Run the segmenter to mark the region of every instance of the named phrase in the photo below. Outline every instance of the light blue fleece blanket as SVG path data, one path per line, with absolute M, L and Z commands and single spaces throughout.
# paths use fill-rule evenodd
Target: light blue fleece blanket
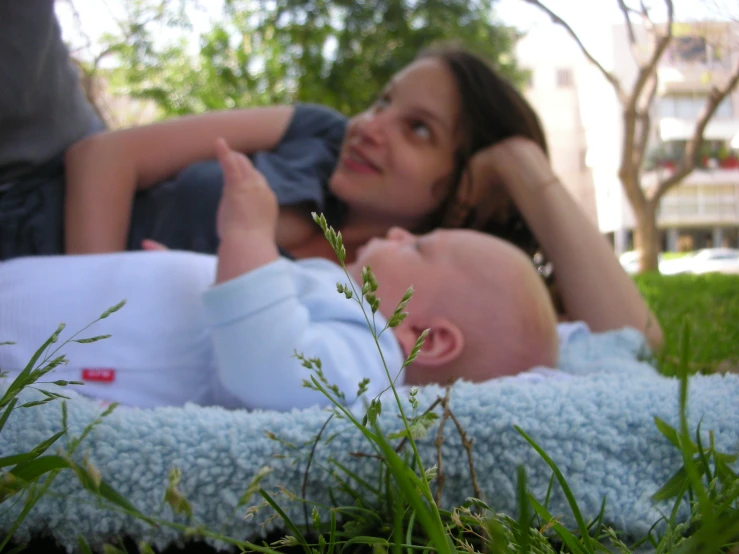
M 606 497 L 605 521 L 631 536 L 644 535 L 667 507 L 654 505 L 650 498 L 682 464 L 678 453 L 654 426 L 654 415 L 677 427 L 678 381 L 658 376 L 649 364 L 639 361 L 644 339 L 635 330 L 627 330 L 589 335 L 574 339 L 561 354 L 561 369 L 574 377 L 526 383 L 498 380 L 481 385 L 457 384 L 451 392 L 451 409 L 473 442 L 474 462 L 484 499 L 495 509 L 515 514 L 516 467 L 522 463 L 527 469 L 530 489 L 542 501 L 552 472 L 512 426 L 518 425 L 534 438 L 561 468 L 586 518 L 596 517 Z M 263 500 L 254 495 L 245 506 L 236 507 L 250 482 L 264 465 L 273 468 L 261 483 L 295 521 L 303 521 L 303 505 L 276 492 L 278 485 L 300 495 L 305 462 L 313 438 L 327 419 L 327 412 L 318 409 L 285 413 L 233 411 L 192 406 L 146 410 L 118 408 L 95 429 L 78 451 L 98 468 L 102 478 L 145 513 L 172 518 L 171 509 L 162 505 L 171 467 L 182 470 L 180 489 L 191 503 L 194 521 L 233 537 L 255 539 L 282 526 L 269 507 L 245 518 L 248 508 Z M 49 496 L 42 499 L 21 527 L 20 536 L 51 534 L 68 549 L 75 549 L 80 533 L 95 547 L 124 534 L 160 546 L 182 541 L 185 534 L 164 526 L 158 528 L 97 506 L 81 488 L 74 474 L 60 473 Z M 692 377 L 689 392 L 689 419 L 693 430 L 700 420 L 703 431 L 714 430 L 717 449 L 726 452 L 739 452 L 739 375 Z M 307 497 L 314 501 L 330 505 L 329 486 L 336 483 L 326 472 L 330 456 L 370 482 L 377 482 L 377 463 L 370 458 L 356 458 L 352 453 L 370 451 L 362 436 L 346 423 L 333 419 L 323 436 L 337 435 L 331 443 L 319 445 L 307 481 Z M 0 456 L 24 452 L 61 429 L 61 403 L 54 403 L 14 412 L 0 435 Z M 443 450 L 444 506 L 461 503 L 473 494 L 466 455 L 452 422 L 446 424 Z M 95 402 L 76 397 L 68 403 L 70 436 L 75 436 L 103 410 Z M 556 485 L 549 511 L 572 521 L 560 488 Z M 434 428 L 428 438 L 419 443 L 428 467 L 436 463 Z M 398 427 L 396 411 L 387 399 L 380 420 L 386 430 Z M 432 403 L 444 390 L 430 386 L 419 391 L 420 411 Z M 0 512 L 0 527 L 8 528 L 18 507 Z M 297 448 L 292 450 L 265 435 L 269 431 Z

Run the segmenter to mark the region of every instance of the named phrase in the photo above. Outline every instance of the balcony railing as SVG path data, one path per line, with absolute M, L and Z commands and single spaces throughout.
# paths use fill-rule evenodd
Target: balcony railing
M 658 220 L 660 224 L 708 225 L 716 224 L 734 224 L 739 225 L 739 197 L 735 194 L 730 194 L 714 196 L 683 196 L 677 191 L 666 196 L 661 201 L 658 213 Z
M 680 184 L 687 185 L 706 186 L 724 184 L 739 185 L 739 168 L 695 168 Z M 641 182 L 643 187 L 650 188 L 655 185 L 658 178 L 662 180 L 670 176 L 675 170 L 675 166 L 663 164 L 659 169 L 645 172 Z

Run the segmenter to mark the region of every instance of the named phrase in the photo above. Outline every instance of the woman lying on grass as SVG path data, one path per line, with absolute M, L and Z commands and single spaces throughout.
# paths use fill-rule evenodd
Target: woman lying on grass
M 68 353 L 71 364 L 57 370 L 54 378 L 86 382 L 81 394 L 136 406 L 179 405 L 190 402 L 238 407 L 286 410 L 328 403 L 326 397 L 301 385 L 310 376 L 294 352 L 321 359 L 323 376 L 351 402 L 361 381 L 372 398 L 390 386 L 390 380 L 411 385 L 443 384 L 460 378 L 476 382 L 519 373 L 539 366 L 556 367 L 558 344 L 555 313 L 543 283 L 528 256 L 508 243 L 472 230 L 438 230 L 420 237 L 395 227 L 383 238 L 374 238 L 357 251 L 356 260 L 346 266 L 353 283 L 347 287 L 361 296 L 362 283 L 378 283 L 370 291 L 383 300 L 376 315 L 371 296 L 366 296 L 367 312 L 380 338 L 381 357 L 369 325 L 357 303 L 336 292 L 336 284 L 348 281 L 343 268 L 322 258 L 291 261 L 280 257 L 274 240 L 279 210 L 273 192 L 243 154 L 234 153 L 221 140 L 217 148 L 225 179 L 217 223 L 220 243 L 217 261 L 213 256 L 179 252 L 125 253 L 79 256 L 22 258 L 0 263 L 0 337 L 25 345 L 37 344 L 60 318 L 92 310 L 125 296 L 129 305 L 104 325 L 114 338 Z M 13 374 L 21 371 L 32 354 L 27 348 L 12 346 L 0 351 L 0 366 Z M 403 313 L 411 283 L 416 289 L 407 315 Z M 415 344 L 423 331 L 426 339 L 420 349 Z M 414 361 L 401 371 L 407 356 Z
M 66 181 L 56 178 L 27 187 L 24 178 L 17 178 L 4 195 L 12 195 L 24 209 L 3 211 L 0 200 L 0 220 L 16 229 L 17 245 L 4 244 L 3 257 L 45 253 L 70 253 L 106 252 L 139 248 L 146 237 L 173 248 L 215 253 L 219 241 L 214 224 L 222 178 L 213 159 L 215 138 L 223 136 L 235 150 L 248 154 L 276 193 L 280 207 L 276 244 L 297 259 L 317 256 L 332 259 L 333 253 L 309 216 L 312 211 L 321 211 L 344 237 L 348 261 L 353 261 L 360 246 L 398 226 L 418 234 L 442 227 L 476 229 L 509 240 L 530 255 L 541 249 L 555 268 L 563 318 L 585 321 L 594 332 L 631 326 L 644 331 L 653 347 L 661 343 L 661 330 L 630 278 L 623 271 L 610 248 L 551 171 L 544 136 L 535 113 L 517 91 L 480 59 L 462 50 L 430 50 L 399 72 L 369 109 L 349 120 L 326 108 L 304 105 L 226 111 L 188 117 L 148 126 L 94 135 L 77 143 L 66 152 Z M 48 213 L 65 211 L 63 227 Z

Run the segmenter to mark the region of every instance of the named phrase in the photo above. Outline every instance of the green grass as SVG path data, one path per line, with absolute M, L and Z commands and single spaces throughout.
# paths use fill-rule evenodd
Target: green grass
M 662 260 L 668 260 L 677 259 L 689 256 L 695 253 L 694 251 L 690 251 L 686 252 L 662 252 Z
M 665 338 L 665 346 L 658 356 L 661 371 L 671 376 L 676 373 L 678 360 L 682 352 L 681 339 L 683 326 L 687 320 L 691 326 L 690 357 L 688 361 L 690 370 L 710 373 L 731 368 L 739 371 L 739 276 L 719 274 L 662 276 L 656 273 L 649 273 L 634 277 L 637 285 L 661 323 Z

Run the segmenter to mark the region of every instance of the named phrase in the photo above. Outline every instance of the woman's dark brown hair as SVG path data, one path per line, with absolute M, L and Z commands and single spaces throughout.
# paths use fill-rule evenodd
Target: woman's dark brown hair
M 516 207 L 501 187 L 475 195 L 479 200 L 472 201 L 474 183 L 463 177 L 472 157 L 480 150 L 514 136 L 520 136 L 533 140 L 548 156 L 548 149 L 544 132 L 538 116 L 520 92 L 506 79 L 497 73 L 489 63 L 469 51 L 453 46 L 442 46 L 422 50 L 417 59 L 435 58 L 444 63 L 451 71 L 458 89 L 460 100 L 459 128 L 461 140 L 457 152 L 452 184 L 445 200 L 430 222 L 431 227 L 456 227 L 471 228 L 491 234 L 513 243 L 537 260 L 538 269 L 547 279 L 556 308 L 561 312 L 561 305 L 550 272 L 545 270 L 545 262 L 538 242 Z

